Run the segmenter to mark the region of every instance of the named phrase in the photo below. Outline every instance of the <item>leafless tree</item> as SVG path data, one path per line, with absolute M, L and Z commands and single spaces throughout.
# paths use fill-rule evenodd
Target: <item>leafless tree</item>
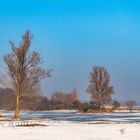
M 136 105 L 136 101 L 134 100 L 128 100 L 126 103 L 127 108 L 128 108 L 130 112 L 131 114 L 133 110 L 135 105 Z
M 65 103 L 66 101 L 66 94 L 62 92 L 57 92 L 57 91 L 53 93 L 51 97 L 51 100 L 54 102 Z
M 40 66 L 41 62 L 41 58 L 39 53 L 35 51 L 31 52 L 30 53 L 31 43 L 33 37 L 30 33 L 29 31 L 26 31 L 22 38 L 22 41 L 20 42 L 18 46 L 17 46 L 12 42 L 10 42 L 11 47 L 12 51 L 11 53 L 4 55 L 4 60 L 6 64 L 7 65 L 9 78 L 11 82 L 12 87 L 16 95 L 16 99 L 15 118 L 18 119 L 19 119 L 20 106 L 19 108 L 20 97 L 24 94 L 26 94 L 30 92 L 35 86 L 37 84 L 42 80 L 47 77 L 50 76 L 50 72 L 49 70 L 45 70 Z
M 73 89 L 68 95 L 67 93 L 66 99 L 66 103 L 70 105 L 71 104 L 78 100 L 78 95 L 76 87 L 73 87 Z
M 74 103 L 77 99 L 78 101 L 78 96 L 76 88 L 74 87 L 72 91 L 70 93 L 56 92 L 52 94 L 51 99 L 52 101 L 62 103 L 66 105 L 72 105 L 72 103 Z
M 114 89 L 113 86 L 110 85 L 110 76 L 106 69 L 103 67 L 96 66 L 92 68 L 94 69 L 93 70 L 90 74 L 90 84 L 87 89 L 87 92 L 91 94 L 91 99 L 96 103 L 98 111 L 100 111 L 101 108 L 106 104 L 110 103 L 112 101 L 112 97 L 110 96 L 114 93 Z

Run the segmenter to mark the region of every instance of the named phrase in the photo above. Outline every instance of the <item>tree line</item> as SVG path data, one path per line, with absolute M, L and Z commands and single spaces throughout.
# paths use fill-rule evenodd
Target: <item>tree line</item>
M 126 108 L 132 112 L 135 106 L 136 102 L 132 100 L 130 100 L 122 102 L 115 100 L 112 101 L 110 105 L 111 105 L 111 108 L 107 109 L 108 108 L 102 108 L 102 109 L 98 111 L 98 106 L 96 106 L 96 103 L 92 101 L 88 102 L 83 102 L 79 100 L 78 95 L 78 94 L 75 88 L 70 92 L 69 93 L 59 92 L 54 92 L 50 98 L 43 96 L 40 94 L 29 94 L 20 97 L 20 110 L 29 110 L 36 111 L 55 110 L 62 110 L 67 109 L 76 110 L 79 112 L 90 112 L 88 113 L 95 112 L 111 112 L 115 110 L 119 110 L 121 106 L 126 106 Z M 7 110 L 14 111 L 15 109 L 15 103 L 16 95 L 15 95 L 13 90 L 9 88 L 0 88 L 0 110 Z
M 0 103 L 0 108 L 11 109 L 15 110 L 14 118 L 19 119 L 19 114 L 21 109 L 39 110 L 60 109 L 76 109 L 80 111 L 87 112 L 91 111 L 95 112 L 106 111 L 105 105 L 112 104 L 112 96 L 115 92 L 114 88 L 110 82 L 110 75 L 107 70 L 103 67 L 99 66 L 94 66 L 90 74 L 90 78 L 89 85 L 86 90 L 87 93 L 90 94 L 91 99 L 91 103 L 83 103 L 79 101 L 77 92 L 75 87 L 71 93 L 56 92 L 52 94 L 51 99 L 43 96 L 39 93 L 40 89 L 40 82 L 46 78 L 51 77 L 52 69 L 47 70 L 43 68 L 41 64 L 42 60 L 40 54 L 35 51 L 31 51 L 31 45 L 33 37 L 29 31 L 26 31 L 22 38 L 21 42 L 17 45 L 11 41 L 10 43 L 11 49 L 10 53 L 4 55 L 4 61 L 7 67 L 7 72 L 6 76 L 8 77 L 6 82 L 9 81 L 9 87 L 5 89 L 1 89 L 2 92 L 7 94 L 4 95 L 0 93 L 1 98 Z M 129 101 L 127 104 L 132 112 L 133 107 L 135 103 L 134 101 Z M 114 103 L 114 108 L 120 104 Z M 1 84 L 3 81 L 1 78 Z
M 20 98 L 19 107 L 20 105 L 20 110 L 35 110 L 33 111 L 42 110 L 49 110 L 66 109 L 74 109 L 73 107 L 73 103 L 76 101 L 78 101 L 78 95 L 75 89 L 75 87 L 71 92 L 67 93 L 59 92 L 54 92 L 50 98 L 47 97 L 40 94 L 32 94 L 22 95 Z M 3 110 L 3 109 L 8 110 L 15 110 L 16 104 L 15 105 L 16 99 L 16 95 L 12 89 L 6 88 L 5 89 L 1 88 L 0 91 L 0 109 Z

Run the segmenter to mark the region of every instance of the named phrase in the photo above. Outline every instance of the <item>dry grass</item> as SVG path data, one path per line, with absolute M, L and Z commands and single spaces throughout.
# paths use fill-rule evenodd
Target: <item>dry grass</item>
M 47 127 L 47 125 L 43 124 L 39 124 L 36 123 L 32 124 L 26 124 L 16 125 L 16 127 L 33 127 L 40 126 Z

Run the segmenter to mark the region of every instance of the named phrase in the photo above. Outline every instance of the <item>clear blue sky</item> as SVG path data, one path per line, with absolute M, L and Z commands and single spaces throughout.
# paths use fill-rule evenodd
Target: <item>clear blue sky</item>
M 54 68 L 53 77 L 44 82 L 42 87 L 44 95 L 49 95 L 55 91 L 70 91 L 76 85 L 80 98 L 83 100 L 87 100 L 88 96 L 85 92 L 86 87 L 88 86 L 89 78 L 89 74 L 93 65 L 100 65 L 106 67 L 111 76 L 111 83 L 114 85 L 116 93 L 115 98 L 129 99 L 130 98 L 140 100 L 140 7 L 140 2 L 136 0 L 19 0 L 0 0 L 0 56 L 1 60 L 0 62 L 1 66 L 0 70 L 2 71 L 4 67 L 2 59 L 3 54 L 9 52 L 9 40 L 19 41 L 22 34 L 28 29 L 33 33 L 34 37 L 32 48 L 39 51 L 44 59 L 44 66 L 48 68 Z

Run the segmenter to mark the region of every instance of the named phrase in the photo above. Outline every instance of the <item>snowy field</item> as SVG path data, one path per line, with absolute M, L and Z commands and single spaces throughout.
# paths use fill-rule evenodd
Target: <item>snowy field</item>
M 74 111 L 51 111 L 35 112 L 27 111 L 21 113 L 22 118 L 29 118 L 27 117 L 33 118 L 32 120 L 12 121 L 0 121 L 0 140 L 140 140 L 140 113 L 132 113 L 132 114 L 127 112 L 109 113 L 84 114 L 78 113 L 78 114 Z M 1 111 L 1 114 L 7 116 L 7 118 L 11 117 L 13 114 L 13 112 Z M 26 124 L 33 124 L 46 125 L 44 126 L 31 126 L 25 127 Z
M 0 126 L 0 140 L 139 140 L 140 138 L 140 125 L 139 123 L 135 124 L 95 124 L 81 123 L 57 121 L 46 121 L 40 122 L 36 121 L 36 123 L 46 124 L 47 126 L 26 127 L 15 127 L 9 126 L 9 123 L 7 122 Z

